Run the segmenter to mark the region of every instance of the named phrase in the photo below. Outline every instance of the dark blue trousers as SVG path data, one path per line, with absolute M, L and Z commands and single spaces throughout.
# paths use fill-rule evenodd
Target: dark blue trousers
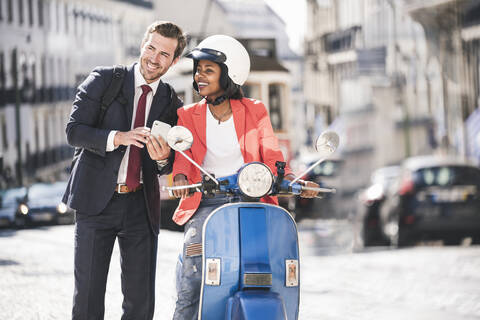
M 138 320 L 142 319 L 149 320 L 153 318 L 155 298 L 155 277 L 157 244 L 158 238 L 151 230 L 149 225 L 143 191 L 140 190 L 132 193 L 122 194 L 115 193 L 106 208 L 99 215 L 91 215 L 87 213 L 77 212 L 75 234 L 75 252 L 74 265 L 75 287 L 73 303 L 72 320 L 92 320 L 103 319 L 105 310 L 104 303 L 107 278 L 113 247 L 117 238 L 121 256 L 121 285 L 124 298 L 122 306 L 123 310 L 122 320 L 133 319 Z

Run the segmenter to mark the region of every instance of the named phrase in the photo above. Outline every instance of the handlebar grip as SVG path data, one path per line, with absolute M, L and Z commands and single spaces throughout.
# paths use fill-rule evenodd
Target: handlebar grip
M 203 185 L 201 183 L 197 183 L 197 184 L 186 185 L 180 186 L 173 186 L 169 187 L 165 186 L 162 186 L 162 191 L 168 191 L 168 193 L 170 197 L 174 197 L 173 192 L 175 190 L 183 190 L 188 189 L 189 194 L 192 194 L 197 191 L 201 191 L 197 189 Z
M 311 191 L 315 191 L 319 193 L 336 193 L 336 189 L 332 188 L 309 187 L 305 186 L 301 186 L 301 190 Z

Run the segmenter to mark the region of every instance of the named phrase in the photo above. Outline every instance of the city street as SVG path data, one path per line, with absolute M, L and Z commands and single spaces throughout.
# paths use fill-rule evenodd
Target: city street
M 301 276 L 301 294 L 300 319 L 453 319 L 480 319 L 480 247 L 457 247 L 423 246 L 399 250 L 376 248 L 354 253 L 350 252 L 347 241 L 338 240 L 348 238 L 349 227 L 345 224 L 335 225 L 329 222 L 322 226 L 308 229 L 300 224 Z M 55 319 L 68 319 L 70 315 L 73 286 L 73 225 L 19 230 L 0 230 L 0 319 L 16 320 Z M 182 240 L 182 233 L 162 230 L 159 239 L 159 254 L 156 286 L 157 290 L 155 320 L 171 319 L 174 303 L 174 276 L 175 262 Z M 106 300 L 106 319 L 121 319 L 121 298 L 118 249 L 115 249 L 111 264 Z

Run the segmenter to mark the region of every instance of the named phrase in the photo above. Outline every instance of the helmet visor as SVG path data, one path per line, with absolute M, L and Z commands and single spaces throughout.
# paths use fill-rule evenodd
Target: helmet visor
M 226 61 L 226 57 L 224 53 L 223 52 L 212 49 L 206 48 L 195 48 L 184 57 L 191 58 L 197 60 L 207 60 L 219 63 L 223 63 Z

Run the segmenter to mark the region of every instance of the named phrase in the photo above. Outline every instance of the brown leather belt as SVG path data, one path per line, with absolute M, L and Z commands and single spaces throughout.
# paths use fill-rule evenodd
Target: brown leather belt
M 131 189 L 130 190 L 126 184 L 117 184 L 116 189 L 115 187 L 115 192 L 120 193 L 118 194 L 123 194 L 128 193 L 135 192 L 142 189 L 143 185 L 141 183 L 137 188 Z

